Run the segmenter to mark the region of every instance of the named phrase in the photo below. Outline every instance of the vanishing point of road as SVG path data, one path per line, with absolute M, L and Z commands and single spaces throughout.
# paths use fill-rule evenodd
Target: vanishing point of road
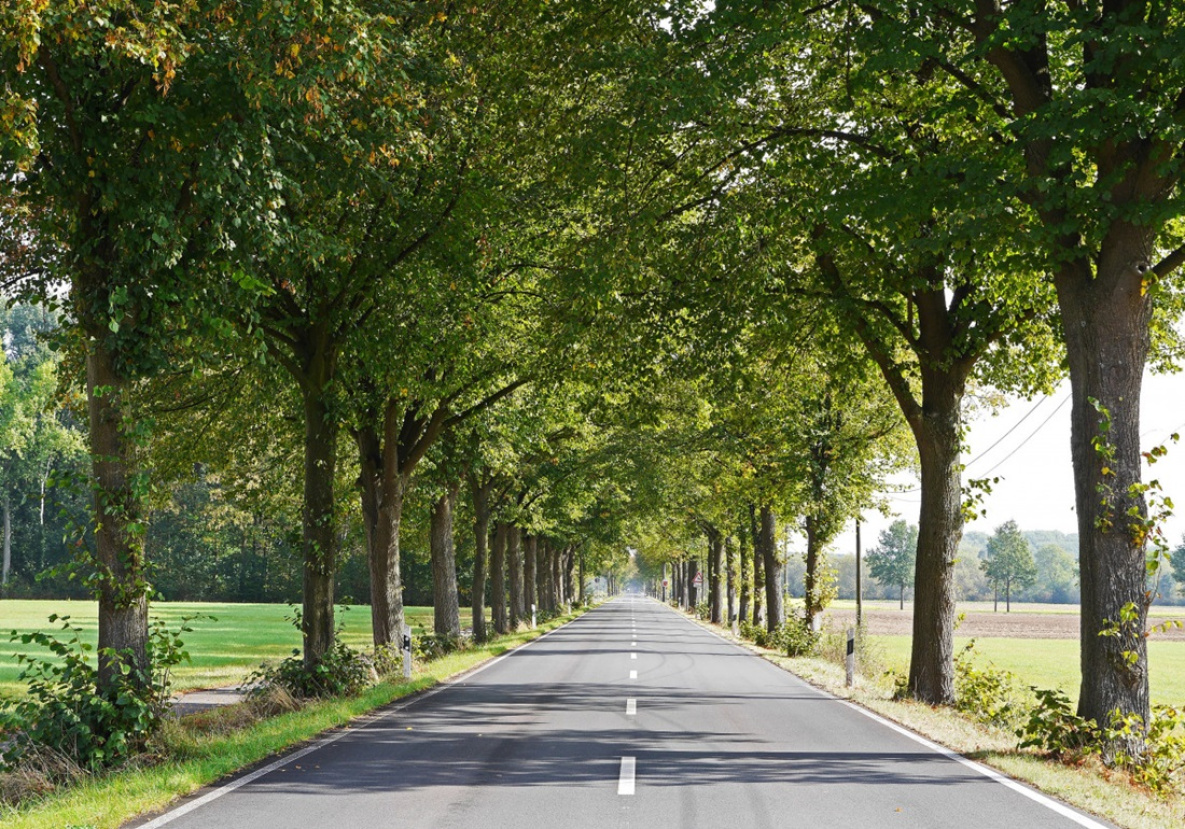
M 365 725 L 345 730 L 139 825 L 143 829 L 287 829 L 294 827 L 464 827 L 744 827 L 862 828 L 903 827 L 1064 829 L 1108 825 L 937 747 L 825 693 L 650 599 L 622 596 L 451 684 L 394 707 Z

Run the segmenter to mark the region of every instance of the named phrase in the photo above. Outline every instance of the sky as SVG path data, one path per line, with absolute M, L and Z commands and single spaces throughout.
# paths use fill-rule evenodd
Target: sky
M 1010 399 L 1008 405 L 994 414 L 980 413 L 970 424 L 964 479 L 1000 476 L 1001 480 L 984 499 L 987 516 L 966 525 L 965 530 L 989 533 L 1007 520 L 1015 520 L 1022 530 L 1058 530 L 1068 533 L 1077 532 L 1070 450 L 1070 391 L 1067 379 L 1048 398 Z M 1180 432 L 1185 439 L 1185 373 L 1169 375 L 1146 374 L 1142 390 L 1141 439 L 1143 450 L 1165 443 L 1169 454 L 1144 471 L 1144 480 L 1158 479 L 1165 493 L 1178 504 L 1178 513 L 1164 524 L 1169 542 L 1175 548 L 1185 533 L 1185 440 L 1176 445 L 1167 442 L 1172 432 Z M 915 491 L 890 494 L 889 504 L 896 515 L 886 519 L 875 511 L 867 511 L 862 529 L 862 545 L 865 550 L 876 544 L 877 534 L 899 517 L 917 524 L 920 501 L 916 476 L 902 476 L 900 484 Z M 832 547 L 837 554 L 854 553 L 854 532 L 851 524 Z

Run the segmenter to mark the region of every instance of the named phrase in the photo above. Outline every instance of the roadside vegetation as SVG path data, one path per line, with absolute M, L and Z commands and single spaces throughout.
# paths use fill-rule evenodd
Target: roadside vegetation
M 135 763 L 162 727 L 168 680 L 183 661 L 185 622 L 154 623 L 157 602 L 292 603 L 300 645 L 266 680 L 312 696 L 347 690 L 394 664 L 414 607 L 432 607 L 431 650 L 497 637 L 632 582 L 793 652 L 818 648 L 827 608 L 861 573 L 832 548 L 843 527 L 880 508 L 898 475 L 916 473 L 919 510 L 867 550 L 879 590 L 914 609 L 899 694 L 932 707 L 960 705 L 958 599 L 1078 601 L 1082 615 L 1073 710 L 1050 713 L 1065 739 L 1123 774 L 1157 769 L 1163 738 L 1149 684 L 1150 607 L 1183 591 L 1185 559 L 1164 532 L 1174 504 L 1150 468 L 1175 445 L 1143 446 L 1138 402 L 1145 370 L 1173 370 L 1180 360 L 1185 244 L 1185 10 L 1175 3 L 981 3 L 955 13 L 946 2 L 707 4 L 697 0 L 452 5 L 351 0 L 329 4 L 26 0 L 0 4 L 0 342 L 0 597 L 87 600 L 96 608 L 95 644 L 61 619 L 21 633 L 27 692 L 2 710 L 10 745 L 48 745 L 91 767 Z M 1077 534 L 1038 542 L 1005 521 L 990 538 L 964 538 L 964 525 L 987 511 L 994 479 L 965 477 L 964 436 L 973 408 L 1006 394 L 1032 398 L 1069 379 Z M 341 604 L 368 607 L 364 648 L 341 625 Z

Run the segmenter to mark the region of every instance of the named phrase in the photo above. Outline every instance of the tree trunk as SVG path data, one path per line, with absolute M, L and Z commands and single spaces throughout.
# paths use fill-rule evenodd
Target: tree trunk
M 750 537 L 746 529 L 739 532 L 738 543 L 740 564 L 739 569 L 739 576 L 740 582 L 738 616 L 742 622 L 751 622 L 752 580 L 753 576 L 752 569 L 753 559 L 751 553 L 751 546 L 748 542 Z
M 506 561 L 509 580 L 509 629 L 516 630 L 525 616 L 523 598 L 524 591 L 523 584 L 523 570 L 521 556 L 521 528 L 510 524 L 507 529 L 507 544 Z
M 710 621 L 715 624 L 721 624 L 723 620 L 723 587 L 720 576 L 724 568 L 723 556 L 724 548 L 723 538 L 719 530 L 710 525 L 707 530 L 708 552 Z
M 766 602 L 766 628 L 771 633 L 777 630 L 785 621 L 782 576 L 782 570 L 776 543 L 776 519 L 770 505 L 762 505 L 760 512 L 759 540 L 764 563 Z
M 1078 706 L 1078 715 L 1106 725 L 1113 711 L 1136 714 L 1147 721 L 1150 705 L 1147 669 L 1145 539 L 1140 526 L 1148 510 L 1141 492 L 1140 399 L 1143 373 L 1147 359 L 1152 301 L 1142 285 L 1149 252 L 1155 249 L 1151 232 L 1115 221 L 1099 255 L 1097 275 L 1085 258 L 1062 265 L 1055 278 L 1072 385 L 1071 442 L 1079 533 L 1081 602 L 1080 635 L 1082 681 Z M 1099 635 L 1117 624 L 1119 636 Z M 1124 623 L 1125 610 L 1135 616 Z M 1109 415 L 1109 431 L 1102 411 Z M 1142 749 L 1135 741 L 1129 748 Z
M 303 550 L 303 605 L 302 616 L 303 660 L 306 670 L 313 670 L 334 644 L 334 586 L 338 537 L 336 532 L 334 489 L 336 473 L 336 444 L 338 428 L 328 397 L 328 386 L 332 376 L 331 358 L 323 358 L 314 365 L 303 388 L 305 426 L 304 449 Z M 373 554 L 379 544 L 389 553 L 391 541 L 389 535 L 393 529 L 397 540 L 399 515 L 402 505 L 399 492 L 395 511 L 390 510 L 390 498 L 384 497 L 388 509 L 375 508 L 376 522 L 367 541 Z M 374 599 L 374 564 L 372 558 L 372 603 Z
M 954 565 L 963 528 L 960 444 L 963 382 L 946 372 L 922 368 L 924 402 L 921 416 L 911 423 L 919 452 L 921 475 L 921 505 L 914 587 L 913 632 L 909 685 L 911 696 L 933 705 L 946 705 L 954 702 L 954 644 L 955 596 Z
M 725 540 L 726 583 L 727 603 L 727 620 L 730 626 L 735 624 L 737 617 L 736 611 L 737 607 L 737 568 L 735 559 L 733 538 L 729 535 Z
M 0 587 L 7 586 L 12 565 L 11 552 L 12 527 L 11 520 L 11 494 L 6 490 L 3 497 L 3 561 L 0 567 Z
M 436 634 L 456 638 L 460 637 L 460 613 L 456 574 L 454 532 L 454 512 L 459 488 L 458 484 L 451 484 L 432 507 L 430 519 L 430 550 L 433 579 L 434 630 Z
M 755 505 L 749 504 L 750 530 L 753 543 L 754 577 L 753 608 L 753 625 L 764 625 L 766 618 L 764 601 L 766 588 L 764 552 L 760 542 L 761 530 Z
M 578 605 L 583 606 L 585 602 L 585 558 L 583 549 L 581 549 L 577 555 L 578 561 Z
M 384 415 L 382 436 L 375 427 L 376 416 L 366 418 L 365 423 L 355 431 L 354 435 L 359 454 L 362 516 L 367 545 L 373 642 L 376 648 L 396 647 L 401 640 L 405 618 L 402 595 L 400 538 L 401 522 L 407 482 L 398 470 L 397 426 L 394 411 Z M 330 616 L 330 642 L 332 646 L 332 620 Z
M 471 600 L 473 640 L 478 643 L 486 642 L 487 637 L 485 618 L 485 597 L 487 578 L 488 544 L 489 534 L 489 503 L 490 485 L 471 480 L 470 490 L 473 503 L 475 552 Z
M 90 449 L 92 460 L 96 555 L 99 567 L 98 638 L 99 659 L 98 686 L 101 692 L 114 690 L 120 680 L 121 666 L 130 666 L 139 672 L 131 678 L 136 684 L 148 682 L 147 573 L 143 531 L 133 529 L 141 526 L 141 502 L 136 494 L 134 448 L 124 437 L 123 389 L 127 386 L 115 368 L 115 356 L 105 347 L 101 333 L 91 337 L 86 359 Z
M 805 559 L 804 588 L 804 621 L 810 630 L 819 630 L 823 608 L 820 594 L 820 571 L 822 563 L 821 548 L 816 517 L 808 515 L 805 521 L 806 539 L 807 544 Z
M 498 634 L 506 634 L 508 630 L 508 619 L 505 582 L 506 568 L 505 564 L 508 535 L 508 526 L 504 521 L 496 522 L 489 564 L 491 597 L 490 598 L 492 620 L 494 631 Z
M 537 576 L 538 538 L 534 535 L 527 535 L 524 539 L 523 547 L 524 553 L 524 604 L 526 612 L 529 613 L 538 606 Z
M 553 598 L 553 609 L 558 612 L 564 603 L 562 572 L 562 551 L 553 545 L 551 549 L 550 562 L 550 582 Z
M 570 546 L 565 549 L 564 568 L 565 604 L 569 606 L 573 604 L 576 597 L 575 568 L 577 556 L 576 547 Z

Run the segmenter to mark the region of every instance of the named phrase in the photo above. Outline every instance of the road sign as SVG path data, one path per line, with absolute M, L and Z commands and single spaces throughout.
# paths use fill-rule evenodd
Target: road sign
M 662 583 L 662 585 L 664 588 L 669 586 L 669 581 L 665 578 Z
M 702 572 L 697 572 L 693 580 L 694 586 L 698 587 L 702 586 L 703 582 Z

